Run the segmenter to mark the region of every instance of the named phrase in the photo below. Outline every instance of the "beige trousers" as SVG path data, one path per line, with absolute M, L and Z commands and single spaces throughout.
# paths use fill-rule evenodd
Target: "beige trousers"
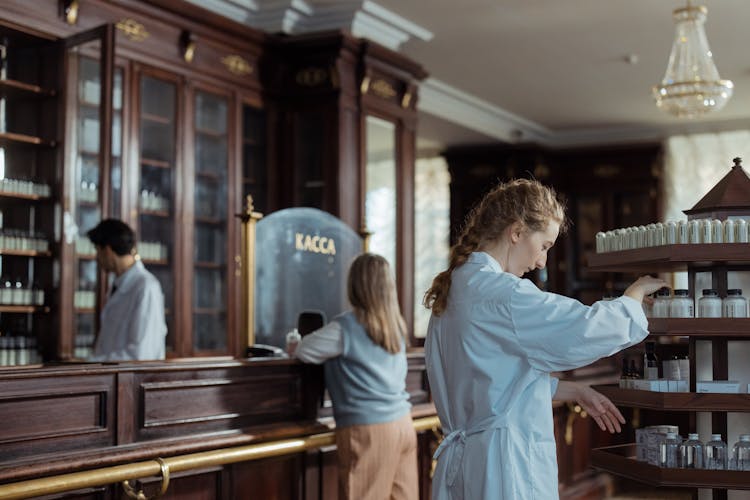
M 417 442 L 411 416 L 407 414 L 396 421 L 378 424 L 345 427 L 336 430 L 338 468 L 339 500 L 418 500 Z

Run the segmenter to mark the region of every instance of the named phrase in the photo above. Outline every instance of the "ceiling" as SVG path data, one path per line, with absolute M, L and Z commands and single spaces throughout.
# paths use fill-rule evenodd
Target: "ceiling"
M 253 17 L 263 5 L 288 4 L 286 21 L 278 23 L 278 31 L 296 32 L 288 23 L 290 11 L 294 20 L 315 14 L 317 27 L 329 28 L 334 21 L 359 36 L 378 37 L 393 27 L 406 34 L 391 46 L 424 66 L 430 76 L 420 87 L 419 147 L 423 150 L 438 150 L 456 144 L 533 141 L 553 147 L 587 144 L 656 140 L 675 134 L 750 129 L 750 52 L 745 32 L 750 16 L 750 0 L 702 0 L 708 11 L 706 33 L 721 77 L 735 82 L 734 96 L 723 110 L 695 120 L 673 118 L 656 108 L 650 90 L 664 75 L 674 35 L 673 9 L 685 6 L 686 0 L 294 0 L 187 0 L 207 6 L 220 3 L 248 13 L 245 23 L 254 25 Z

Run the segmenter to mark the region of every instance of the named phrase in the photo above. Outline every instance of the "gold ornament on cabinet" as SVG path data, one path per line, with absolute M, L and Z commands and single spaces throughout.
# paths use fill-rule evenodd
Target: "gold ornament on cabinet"
M 251 74 L 253 72 L 253 68 L 248 61 L 239 55 L 234 54 L 232 55 L 228 55 L 222 58 L 221 61 L 231 73 L 239 76 L 243 76 Z
M 144 25 L 133 19 L 127 18 L 120 21 L 116 24 L 116 28 L 123 32 L 126 37 L 132 41 L 137 42 L 141 42 L 150 36 Z
M 63 0 L 60 5 L 61 5 L 62 14 L 66 22 L 70 25 L 74 25 L 77 23 L 79 7 L 79 0 Z
M 185 30 L 181 33 L 179 42 L 180 52 L 185 62 L 192 63 L 195 55 L 196 45 L 195 38 L 190 31 Z
M 390 99 L 397 95 L 397 93 L 393 86 L 388 82 L 382 79 L 377 79 L 372 83 L 371 88 L 374 94 L 382 98 L 386 99 Z
M 316 67 L 309 67 L 298 70 L 295 76 L 295 80 L 298 85 L 306 87 L 313 87 L 318 86 L 326 82 L 329 77 L 328 72 L 322 68 Z

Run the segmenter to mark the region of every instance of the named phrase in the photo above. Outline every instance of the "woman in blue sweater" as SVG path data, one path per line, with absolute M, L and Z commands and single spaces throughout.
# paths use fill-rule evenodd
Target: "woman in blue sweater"
M 388 262 L 381 256 L 367 253 L 357 257 L 350 267 L 348 278 L 348 297 L 353 309 L 336 317 L 327 325 L 303 338 L 294 355 L 304 362 L 324 364 L 326 384 L 332 400 L 335 420 L 339 481 L 339 499 L 375 500 L 382 499 L 414 499 L 418 498 L 416 447 L 416 435 L 413 427 L 405 384 L 407 369 L 404 338 L 406 333 L 405 322 L 399 310 L 395 281 Z

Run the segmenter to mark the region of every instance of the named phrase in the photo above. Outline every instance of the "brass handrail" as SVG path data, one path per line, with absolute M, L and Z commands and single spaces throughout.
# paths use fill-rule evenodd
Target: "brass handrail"
M 202 468 L 248 461 L 302 452 L 335 444 L 335 436 L 332 431 L 298 438 L 281 440 L 271 442 L 220 449 L 121 465 L 23 481 L 0 485 L 0 499 L 8 500 L 28 498 L 117 483 L 137 477 L 159 476 L 165 468 L 173 473 Z M 440 428 L 440 423 L 437 416 L 414 419 L 413 423 L 416 431 L 421 431 Z

